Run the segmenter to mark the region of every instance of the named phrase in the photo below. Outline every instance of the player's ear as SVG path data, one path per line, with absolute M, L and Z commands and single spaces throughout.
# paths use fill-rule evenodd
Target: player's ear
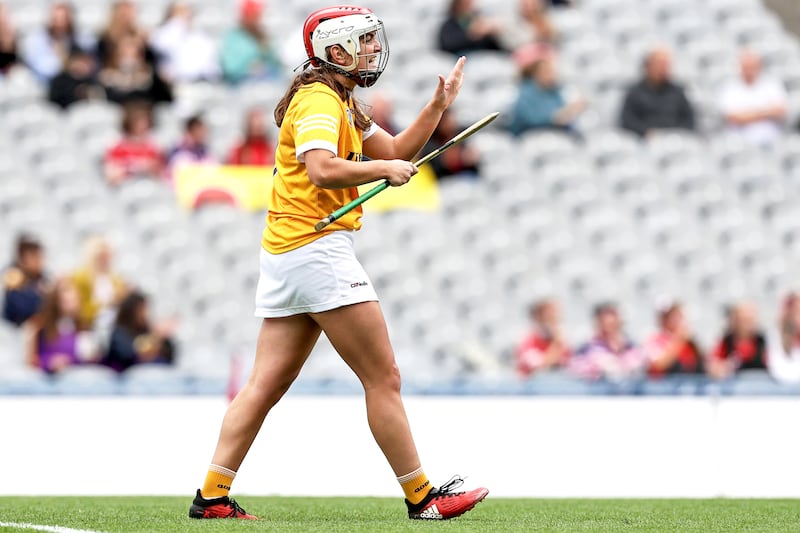
M 349 65 L 352 59 L 348 53 L 339 45 L 332 45 L 328 50 L 329 57 L 331 61 L 339 65 Z

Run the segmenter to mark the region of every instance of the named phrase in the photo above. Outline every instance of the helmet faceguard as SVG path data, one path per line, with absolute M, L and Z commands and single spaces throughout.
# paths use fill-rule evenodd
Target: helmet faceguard
M 370 9 L 354 6 L 340 5 L 317 10 L 306 19 L 303 30 L 304 43 L 310 64 L 318 68 L 324 64 L 353 80 L 358 86 L 367 87 L 373 86 L 388 65 L 389 48 L 383 24 Z M 337 44 L 353 58 L 351 65 L 339 65 L 329 60 L 329 48 Z

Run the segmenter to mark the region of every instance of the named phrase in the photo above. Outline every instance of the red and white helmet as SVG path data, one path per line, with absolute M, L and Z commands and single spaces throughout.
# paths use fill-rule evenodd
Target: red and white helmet
M 304 24 L 303 35 L 307 55 L 312 66 L 319 67 L 324 63 L 352 79 L 361 87 L 373 86 L 388 65 L 389 49 L 383 23 L 370 9 L 351 5 L 336 5 L 315 11 L 308 16 Z M 334 45 L 339 45 L 354 58 L 350 66 L 337 65 L 328 60 L 328 49 Z M 361 49 L 368 38 L 378 40 L 377 52 L 367 54 Z M 359 58 L 367 56 L 367 67 L 362 69 L 358 68 Z

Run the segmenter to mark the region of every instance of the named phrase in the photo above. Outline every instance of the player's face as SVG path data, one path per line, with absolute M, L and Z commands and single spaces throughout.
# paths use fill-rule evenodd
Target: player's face
M 377 36 L 377 32 L 372 31 L 359 38 L 360 48 L 359 60 L 358 65 L 358 69 L 362 71 L 372 71 L 377 70 L 379 54 L 382 50 L 382 45 Z

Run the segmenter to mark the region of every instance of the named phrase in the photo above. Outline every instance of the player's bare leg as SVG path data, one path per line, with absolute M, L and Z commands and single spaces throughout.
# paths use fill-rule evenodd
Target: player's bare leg
M 360 379 L 365 391 L 368 421 L 374 437 L 396 475 L 401 476 L 420 468 L 420 462 L 400 395 L 401 382 L 383 315 L 378 302 L 364 302 L 317 314 L 311 315 L 322 328 L 333 345 L 342 358 Z
M 267 413 L 282 397 L 296 378 L 320 335 L 320 327 L 306 315 L 296 315 L 284 318 L 264 319 L 259 336 L 254 367 L 247 382 L 231 403 L 223 420 L 221 432 L 212 463 L 234 470 L 238 469 L 262 425 Z
M 343 359 L 361 380 L 365 391 L 369 424 L 374 437 L 394 471 L 405 492 L 409 518 L 416 519 L 442 520 L 459 516 L 470 510 L 487 496 L 489 490 L 481 488 L 466 492 L 455 492 L 464 481 L 457 476 L 438 488 L 432 488 L 422 469 L 400 394 L 401 382 L 383 315 L 378 302 L 364 302 L 313 315 Z
M 252 519 L 256 517 L 247 513 L 235 501 L 227 498 L 231 482 L 260 429 L 267 414 L 286 392 L 299 373 L 320 334 L 320 327 L 306 315 L 298 315 L 289 317 L 263 320 L 257 346 L 255 363 L 248 381 L 230 405 L 224 418 L 216 450 L 203 489 L 199 490 L 189 512 L 191 518 L 227 518 Z

